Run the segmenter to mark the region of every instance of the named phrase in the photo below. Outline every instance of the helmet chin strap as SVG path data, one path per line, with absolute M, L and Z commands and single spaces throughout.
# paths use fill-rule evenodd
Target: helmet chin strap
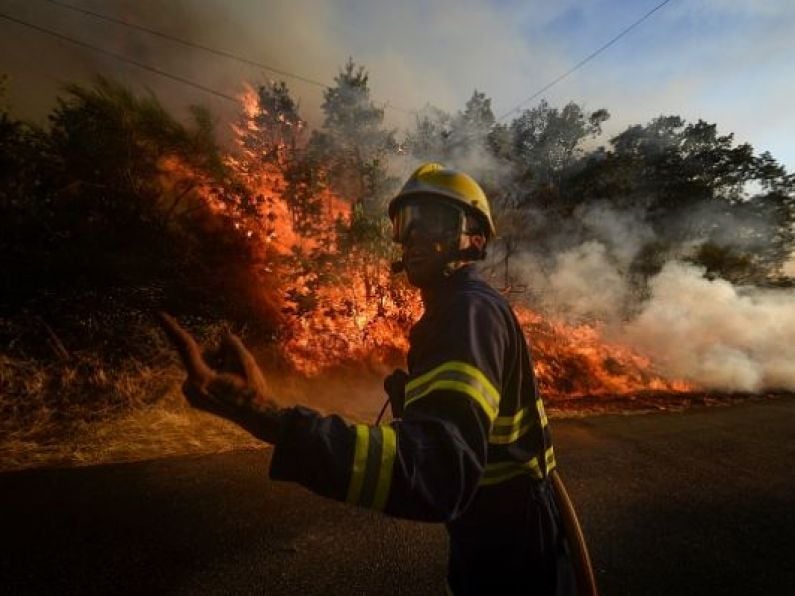
M 456 264 L 462 262 L 469 262 L 483 259 L 486 255 L 485 250 L 481 250 L 474 246 L 470 246 L 465 249 L 457 249 L 449 251 L 449 258 L 444 268 L 443 273 L 444 277 L 448 277 L 458 268 Z M 394 261 L 390 265 L 390 272 L 395 275 L 405 271 L 405 264 L 402 258 Z
M 444 277 L 449 277 L 464 264 L 467 263 L 485 258 L 485 250 L 484 252 L 473 246 L 471 246 L 465 249 L 458 249 L 452 252 L 451 256 L 454 256 L 446 264 L 443 271 Z
M 458 260 L 467 261 L 474 261 L 481 260 L 485 259 L 486 255 L 486 251 L 484 249 L 480 249 L 474 246 L 470 245 L 467 249 L 458 249 Z

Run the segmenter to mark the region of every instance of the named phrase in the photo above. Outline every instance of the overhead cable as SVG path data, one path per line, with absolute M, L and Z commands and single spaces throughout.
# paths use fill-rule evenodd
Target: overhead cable
M 665 0 L 657 5 L 619 33 L 606 43 L 581 60 L 574 66 L 550 82 L 530 96 L 520 102 L 514 107 L 495 120 L 500 122 L 549 89 L 576 71 L 612 45 L 655 13 L 672 0 Z
M 0 13 L 0 17 L 15 23 L 52 36 L 110 57 L 125 63 L 130 64 L 139 68 L 173 80 L 235 103 L 239 105 L 239 99 L 230 95 L 195 82 L 178 75 L 173 74 L 114 52 L 105 49 L 73 38 L 63 34 L 2 13 Z
M 99 19 L 103 20 L 180 44 L 186 47 L 199 50 L 264 70 L 285 77 L 293 79 L 325 89 L 332 88 L 327 84 L 296 73 L 276 68 L 270 65 L 230 52 L 218 49 L 188 40 L 154 29 L 101 13 L 56 0 L 45 0 L 57 6 Z M 386 102 L 384 107 L 409 114 L 413 112 Z

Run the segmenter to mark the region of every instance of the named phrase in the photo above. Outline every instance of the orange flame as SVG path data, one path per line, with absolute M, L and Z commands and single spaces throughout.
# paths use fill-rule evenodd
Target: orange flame
M 259 126 L 253 121 L 258 109 L 255 90 L 248 88 L 242 98 L 244 117 L 242 125 L 234 127 L 241 146 L 240 155 L 227 157 L 227 163 L 245 182 L 261 209 L 259 222 L 241 218 L 237 223 L 263 256 L 268 283 L 277 285 L 284 318 L 279 346 L 286 361 L 299 373 L 306 376 L 316 376 L 353 363 L 370 369 L 398 365 L 404 362 L 408 346 L 408 329 L 421 316 L 422 308 L 418 293 L 390 275 L 387 262 L 358 249 L 340 256 L 334 232 L 336 224 L 351 217 L 351 204 L 327 189 L 318 192 L 323 212 L 317 216 L 320 232 L 310 235 L 299 232 L 285 196 L 286 181 L 282 173 L 288 153 L 280 151 L 276 160 L 264 160 L 243 145 L 242 137 Z M 545 395 L 563 397 L 582 395 L 617 395 L 649 390 L 687 391 L 693 389 L 683 381 L 666 379 L 654 371 L 651 360 L 628 347 L 604 341 L 598 325 L 570 325 L 549 320 L 526 308 L 517 306 L 515 310 L 532 351 L 540 387 Z M 210 210 L 235 218 L 227 205 L 206 193 L 205 197 Z M 186 167 L 172 162 L 171 170 Z M 286 145 L 277 139 L 278 147 Z
M 552 396 L 626 394 L 649 390 L 686 391 L 693 389 L 682 380 L 669 380 L 655 373 L 650 359 L 626 346 L 605 341 L 598 326 L 585 324 L 573 325 L 549 320 L 525 308 L 516 307 L 516 312 L 534 356 L 535 369 L 543 394 Z

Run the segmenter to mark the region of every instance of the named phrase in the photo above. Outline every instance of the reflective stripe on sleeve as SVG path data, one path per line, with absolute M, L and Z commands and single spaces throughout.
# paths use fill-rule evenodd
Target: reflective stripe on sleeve
M 390 426 L 380 426 L 372 427 L 360 424 L 354 426 L 355 434 L 355 445 L 349 486 L 346 501 L 360 506 L 378 510 L 382 510 L 388 497 L 391 484 L 394 462 L 397 450 L 397 438 L 395 430 Z
M 548 425 L 548 420 L 545 413 L 542 401 L 539 397 L 536 401 L 535 406 L 538 415 L 537 419 L 531 409 L 534 406 L 528 406 L 522 409 L 513 416 L 500 416 L 495 419 L 489 439 L 489 443 L 494 444 L 508 444 L 513 442 L 525 435 L 536 422 L 536 420 L 540 420 L 541 427 L 544 428 Z
M 381 426 L 383 441 L 378 479 L 375 495 L 373 502 L 372 509 L 382 511 L 385 505 L 390 490 L 397 445 L 396 430 L 390 426 Z
M 479 483 L 482 486 L 497 484 L 523 474 L 530 473 L 535 479 L 542 479 L 543 476 L 537 456 L 525 462 L 501 462 L 486 465 L 483 475 Z
M 542 427 L 547 427 L 548 421 L 545 411 L 544 407 L 543 402 L 540 398 L 536 398 L 536 407 L 541 421 Z
M 553 447 L 550 446 L 545 453 L 545 462 L 546 474 L 549 474 L 556 466 L 556 462 Z
M 520 475 L 529 473 L 535 479 L 540 480 L 549 474 L 556 466 L 556 462 L 553 447 L 545 449 L 543 465 L 544 467 L 543 471 L 538 457 L 534 457 L 528 461 L 522 462 L 511 461 L 507 462 L 489 463 L 485 466 L 484 472 L 479 483 L 480 486 L 485 486 L 497 484 L 508 480 Z
M 451 390 L 466 394 L 476 402 L 483 410 L 491 422 L 496 418 L 499 404 L 499 393 L 485 375 L 478 368 L 463 362 L 451 361 L 443 364 L 407 383 L 405 407 L 435 390 Z
M 358 503 L 362 488 L 366 468 L 368 452 L 369 438 L 369 431 L 367 425 L 358 425 L 354 426 L 356 435 L 354 458 L 351 471 L 351 477 L 346 501 L 350 503 Z

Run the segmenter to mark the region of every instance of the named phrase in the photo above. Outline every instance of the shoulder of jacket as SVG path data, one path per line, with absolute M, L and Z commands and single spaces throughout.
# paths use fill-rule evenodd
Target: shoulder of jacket
M 501 310 L 510 310 L 510 306 L 504 296 L 486 282 L 479 281 L 468 284 L 459 290 L 453 297 L 452 304 L 461 305 L 468 305 L 466 304 L 481 306 L 488 308 L 495 308 Z

